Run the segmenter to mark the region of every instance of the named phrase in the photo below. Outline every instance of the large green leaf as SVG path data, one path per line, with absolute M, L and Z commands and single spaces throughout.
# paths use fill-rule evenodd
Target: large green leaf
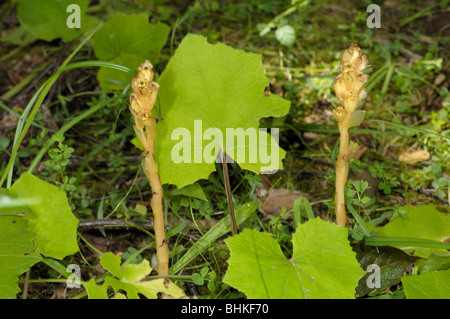
M 433 253 L 429 255 L 427 260 L 426 261 L 422 270 L 422 274 L 430 271 L 445 270 L 449 269 L 450 267 L 450 255 L 441 255 L 434 253 Z
M 121 258 L 111 253 L 107 253 L 101 256 L 100 261 L 101 265 L 115 276 L 107 276 L 102 286 L 97 286 L 93 280 L 84 284 L 90 299 L 103 299 L 107 298 L 107 290 L 110 285 L 115 292 L 124 291 L 129 299 L 138 299 L 140 294 L 150 299 L 156 299 L 158 293 L 162 293 L 170 295 L 176 298 L 180 298 L 185 295 L 182 289 L 171 282 L 166 283 L 164 278 L 160 278 L 151 280 L 143 280 L 153 270 L 149 265 L 149 261 L 145 259 L 139 264 L 129 264 L 120 266 Z
M 21 0 L 18 2 L 17 15 L 22 25 L 38 38 L 49 41 L 60 38 L 65 42 L 71 41 L 87 30 L 91 24 L 91 17 L 86 16 L 86 10 L 89 4 L 89 0 L 43 0 L 39 1 L 33 0 Z M 74 10 L 67 11 L 68 5 L 75 4 L 79 6 L 80 10 L 80 29 L 73 28 L 69 28 L 67 24 L 67 20 Z
M 69 205 L 66 193 L 55 186 L 43 181 L 29 173 L 24 173 L 13 185 L 10 189 L 10 195 L 16 198 L 26 199 L 25 198 L 36 200 L 26 205 L 29 210 L 24 216 L 29 222 L 29 229 L 35 233 L 34 241 L 39 252 L 47 256 L 61 259 L 68 255 L 75 253 L 79 250 L 77 243 L 77 233 L 78 219 L 73 215 Z
M 299 298 L 303 299 L 318 298 L 354 298 L 359 279 L 365 272 L 360 268 L 347 238 L 348 234 L 345 228 L 324 221 L 320 219 L 313 219 L 299 226 L 293 236 L 293 254 L 289 260 L 285 257 L 278 243 L 269 234 L 247 229 L 243 232 L 226 240 L 231 252 L 231 256 L 228 262 L 229 268 L 224 278 L 225 282 L 245 293 L 250 298 Z
M 181 43 L 158 81 L 160 85 L 159 100 L 163 121 L 158 123 L 155 141 L 155 153 L 162 182 L 173 184 L 179 188 L 209 176 L 215 169 L 215 158 L 221 148 L 243 168 L 259 173 L 263 170 L 275 170 L 280 168 L 285 152 L 279 148 L 270 132 L 263 133 L 253 141 L 244 134 L 256 136 L 261 118 L 285 115 L 289 110 L 290 102 L 275 95 L 265 96 L 264 91 L 270 82 L 264 74 L 261 56 L 234 49 L 221 43 L 214 45 L 208 44 L 206 38 L 196 35 L 187 35 Z M 263 147 L 267 147 L 269 155 L 272 143 L 274 145 L 273 158 L 262 158 Z M 234 135 L 238 135 L 235 145 L 231 145 Z
M 94 52 L 99 59 L 112 62 L 135 69 L 148 58 L 154 65 L 162 48 L 166 43 L 170 28 L 163 23 L 149 24 L 148 19 L 148 15 L 144 13 L 131 15 L 126 15 L 121 13 L 117 13 L 93 36 Z M 132 76 L 123 72 L 107 68 L 101 68 L 98 73 L 98 79 L 101 87 L 104 91 L 119 90 L 130 83 Z
M 21 291 L 17 283 L 18 276 L 25 272 L 30 267 L 41 260 L 40 255 L 34 251 L 36 247 L 33 243 L 34 234 L 28 230 L 28 226 L 26 220 L 19 216 L 0 216 L 0 299 L 15 299 L 17 293 Z
M 450 270 L 443 271 L 431 271 L 421 275 L 412 275 L 402 278 L 403 287 L 407 298 L 410 299 L 450 299 Z
M 418 239 L 425 239 L 439 241 L 443 242 L 450 237 L 450 215 L 447 215 L 438 211 L 435 206 L 430 204 L 431 205 L 415 206 L 416 207 L 408 206 L 402 207 L 399 209 L 406 212 L 406 219 L 399 216 L 390 221 L 388 224 L 382 227 L 375 227 L 368 225 L 371 230 L 378 231 L 377 236 L 386 237 L 398 237 Z M 432 248 L 419 248 L 415 249 L 408 247 L 398 247 L 407 252 L 414 252 L 415 255 L 421 257 L 426 258 L 433 252 L 444 255 L 448 254 L 447 250 Z

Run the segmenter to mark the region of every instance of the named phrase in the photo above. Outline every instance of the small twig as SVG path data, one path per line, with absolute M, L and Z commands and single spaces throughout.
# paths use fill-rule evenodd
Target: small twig
M 100 227 L 118 227 L 128 229 L 136 226 L 147 229 L 153 229 L 153 220 L 143 223 L 136 223 L 128 222 L 123 220 L 115 219 L 102 219 L 98 220 L 80 220 L 78 227 L 78 231 L 83 232 L 96 229 Z
M 23 299 L 27 299 L 28 295 L 28 289 L 30 277 L 30 269 L 28 269 L 26 273 L 25 278 L 23 292 L 22 297 Z
M 222 165 L 224 178 L 227 200 L 229 211 L 229 215 L 230 217 L 232 234 L 235 235 L 238 233 L 236 221 L 234 212 L 234 208 L 232 199 L 232 195 L 229 177 L 228 168 L 225 151 L 222 150 Z
M 78 227 L 78 231 L 81 233 L 89 231 L 98 229 L 101 227 L 109 227 L 112 229 L 129 229 L 134 228 L 138 229 L 140 228 L 148 230 L 154 230 L 153 218 L 147 222 L 143 223 L 135 222 L 130 222 L 118 219 L 103 219 L 99 220 L 97 219 L 95 220 L 80 220 Z M 179 234 L 193 241 L 198 241 L 199 237 L 195 235 L 189 234 L 185 232 L 180 232 Z M 168 230 L 168 227 L 165 228 Z

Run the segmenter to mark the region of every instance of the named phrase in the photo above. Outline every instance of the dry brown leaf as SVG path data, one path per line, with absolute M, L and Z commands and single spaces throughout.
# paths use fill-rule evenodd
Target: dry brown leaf
M 259 210 L 263 214 L 278 216 L 280 213 L 282 207 L 285 207 L 288 211 L 293 209 L 294 203 L 296 199 L 302 197 L 306 197 L 309 201 L 311 198 L 308 194 L 298 191 L 294 191 L 282 188 L 283 189 L 272 189 L 269 193 L 263 200 L 260 204 Z M 258 195 L 261 199 L 266 195 L 267 191 L 264 189 L 258 189 Z
M 354 149 L 353 150 L 351 153 L 351 158 L 353 159 L 357 159 L 361 158 L 361 156 L 369 149 L 365 146 L 363 146 L 356 144 L 358 143 L 350 142 L 350 147 Z
M 416 150 L 414 151 L 406 151 L 402 152 L 399 156 L 399 161 L 408 164 L 412 165 L 413 164 L 430 159 L 430 153 L 426 150 Z

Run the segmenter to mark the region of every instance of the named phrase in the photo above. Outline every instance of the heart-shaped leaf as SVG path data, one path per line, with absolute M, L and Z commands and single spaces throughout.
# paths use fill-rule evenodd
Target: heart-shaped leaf
M 30 211 L 23 217 L 29 221 L 29 229 L 35 233 L 34 242 L 41 253 L 47 256 L 61 259 L 68 255 L 75 253 L 79 250 L 77 242 L 77 233 L 78 219 L 73 215 L 69 205 L 66 193 L 55 186 L 43 181 L 29 173 L 24 173 L 13 185 L 10 189 L 10 195 L 16 198 L 27 199 L 32 199 L 36 200 L 26 206 Z
M 406 212 L 406 218 L 401 217 L 397 217 L 393 219 L 386 225 L 382 227 L 375 227 L 368 225 L 370 229 L 377 232 L 377 236 L 383 237 L 400 237 L 418 239 L 425 239 L 439 241 L 443 242 L 450 237 L 450 216 L 438 211 L 435 206 L 430 204 L 431 205 L 415 206 L 416 207 L 408 206 L 401 207 L 399 210 Z M 427 248 L 417 248 L 399 247 L 397 247 L 407 252 L 414 252 L 415 255 L 421 257 L 426 258 L 433 252 L 445 255 L 449 253 L 445 249 Z
M 148 15 L 144 13 L 131 15 L 127 15 L 120 13 L 116 13 L 95 35 L 93 39 L 95 55 L 100 59 L 105 61 L 109 61 L 134 69 L 141 63 L 147 59 L 155 63 L 162 48 L 166 43 L 170 28 L 166 25 L 162 23 L 152 24 L 148 24 Z M 106 91 L 116 90 L 120 90 L 131 81 L 132 75 L 119 71 L 107 68 L 101 68 L 98 73 L 98 78 L 101 88 Z
M 33 243 L 34 233 L 28 230 L 28 226 L 26 220 L 20 216 L 0 216 L 0 299 L 15 299 L 17 293 L 21 291 L 17 283 L 18 276 L 25 272 L 30 267 L 41 260 L 40 254 L 33 252 L 36 248 Z
M 90 299 L 107 299 L 107 290 L 109 286 L 113 287 L 115 292 L 124 291 L 129 299 L 139 299 L 139 293 L 147 298 L 152 299 L 156 299 L 158 293 L 162 293 L 170 295 L 176 298 L 180 298 L 184 296 L 184 291 L 172 282 L 165 282 L 165 278 L 161 278 L 150 280 L 144 280 L 145 277 L 149 275 L 152 270 L 149 264 L 148 260 L 144 259 L 140 264 L 134 264 L 120 265 L 121 258 L 109 252 L 101 256 L 100 261 L 102 266 L 114 275 L 106 277 L 103 285 L 97 286 L 93 279 L 84 284 Z M 125 298 L 125 295 L 120 294 L 119 298 Z
M 248 298 L 279 299 L 298 298 L 302 299 L 319 298 L 354 298 L 359 278 L 366 273 L 360 268 L 347 238 L 348 234 L 345 228 L 315 218 L 299 226 L 293 236 L 293 253 L 291 258 L 287 259 L 276 240 L 272 238 L 269 234 L 247 229 L 243 232 L 226 240 L 232 254 L 228 262 L 229 268 L 224 278 L 225 282 L 246 294 Z
M 443 271 L 431 271 L 424 274 L 418 275 L 412 275 L 402 278 L 402 282 L 407 299 L 450 299 L 450 270 Z
M 27 0 L 21 0 L 18 2 L 17 15 L 22 25 L 34 35 L 39 38 L 47 41 L 51 41 L 60 37 L 65 42 L 71 41 L 87 30 L 92 24 L 94 18 L 86 16 L 86 10 L 89 4 L 89 0 L 47 0 L 43 1 Z M 75 14 L 80 23 L 80 28 L 72 28 L 70 24 L 67 20 L 71 20 L 71 14 Z M 77 5 L 76 9 L 72 6 Z

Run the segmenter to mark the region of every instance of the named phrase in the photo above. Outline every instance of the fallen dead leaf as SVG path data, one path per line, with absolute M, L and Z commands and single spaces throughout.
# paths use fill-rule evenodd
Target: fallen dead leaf
M 351 146 L 353 149 L 351 153 L 351 158 L 353 159 L 357 159 L 361 158 L 362 155 L 366 152 L 368 148 L 366 146 L 362 146 L 356 143 L 352 142 L 351 141 Z
M 399 161 L 410 165 L 415 164 L 422 161 L 426 161 L 426 160 L 430 159 L 430 153 L 426 150 L 416 150 L 414 151 L 406 151 L 402 152 L 399 156 Z
M 311 200 L 311 195 L 298 191 L 294 191 L 282 188 L 283 189 L 271 189 L 268 195 L 266 189 L 257 189 L 259 199 L 260 198 L 265 198 L 260 202 L 259 211 L 264 215 L 270 215 L 279 216 L 281 210 L 284 206 L 288 211 L 293 209 L 295 200 L 301 197 L 305 197 L 309 200 Z

